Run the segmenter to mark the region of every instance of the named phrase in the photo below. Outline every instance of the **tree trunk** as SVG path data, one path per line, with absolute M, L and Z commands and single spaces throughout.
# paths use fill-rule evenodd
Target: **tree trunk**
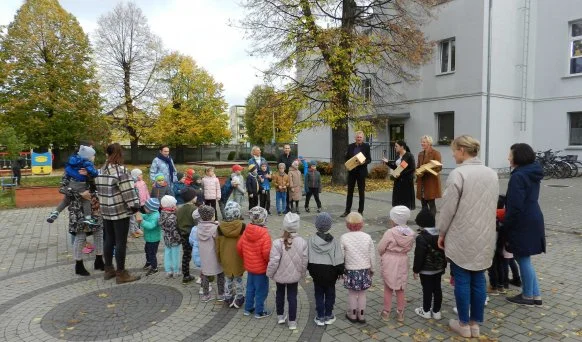
M 133 136 L 130 140 L 130 161 L 132 165 L 136 165 L 140 164 L 139 159 L 138 143 L 138 139 L 136 137 L 134 140 Z
M 349 142 L 348 137 L 348 130 L 347 126 L 342 126 L 332 129 L 332 161 L 333 165 L 332 178 L 332 184 L 337 185 L 345 185 L 347 182 L 347 173 L 346 169 L 344 165 L 345 161 L 345 155 L 347 151 L 347 147 Z

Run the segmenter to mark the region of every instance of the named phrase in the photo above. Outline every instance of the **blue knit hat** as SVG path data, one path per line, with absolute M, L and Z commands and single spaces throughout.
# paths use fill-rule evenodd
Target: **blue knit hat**
M 147 200 L 144 206 L 150 211 L 152 212 L 154 211 L 158 211 L 160 207 L 160 201 L 156 198 L 151 198 Z

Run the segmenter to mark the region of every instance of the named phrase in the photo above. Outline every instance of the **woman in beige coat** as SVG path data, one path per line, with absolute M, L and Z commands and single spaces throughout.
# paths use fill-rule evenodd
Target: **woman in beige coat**
M 486 292 L 485 270 L 491 266 L 496 237 L 496 210 L 499 191 L 498 178 L 496 172 L 485 166 L 477 156 L 481 144 L 470 136 L 464 135 L 455 139 L 452 144 L 453 156 L 458 166 L 448 176 L 437 220 L 439 231 L 438 246 L 445 251 L 445 255 L 449 259 L 455 282 L 455 298 L 458 311 L 458 320 L 452 318 L 449 323 L 452 329 L 463 337 L 479 337 L 479 323 L 483 323 Z
M 302 184 L 301 173 L 298 169 L 298 162 L 294 161 L 289 169 L 289 193 L 290 197 L 289 204 L 292 212 L 299 214 L 299 201 L 301 200 L 302 194 L 303 185 Z M 292 208 L 295 207 L 295 210 Z

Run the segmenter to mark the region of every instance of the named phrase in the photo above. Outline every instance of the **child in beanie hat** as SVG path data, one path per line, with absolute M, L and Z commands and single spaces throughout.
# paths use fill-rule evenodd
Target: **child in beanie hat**
M 287 205 L 287 191 L 289 184 L 289 176 L 285 172 L 285 163 L 279 163 L 278 167 L 278 171 L 272 175 L 272 184 L 275 189 L 276 193 L 276 206 L 278 215 L 281 216 L 285 210 Z
M 305 208 L 306 212 L 309 212 L 309 203 L 312 195 L 313 196 L 317 205 L 317 212 L 319 213 L 321 210 L 321 202 L 319 196 L 321 189 L 321 175 L 319 171 L 317 171 L 316 165 L 317 165 L 316 161 L 312 160 L 310 164 L 308 172 L 305 175 L 305 185 L 308 190 L 307 190 L 305 202 Z
M 410 216 L 410 210 L 405 206 L 400 205 L 392 208 L 390 214 L 391 227 L 384 234 L 378 245 L 378 251 L 381 258 L 380 261 L 382 278 L 384 283 L 384 309 L 381 314 L 383 320 L 389 320 L 392 303 L 393 292 L 396 292 L 397 302 L 397 319 L 400 323 L 404 321 L 405 296 L 405 289 L 408 281 L 407 276 L 408 276 L 409 260 L 407 253 L 412 249 L 414 243 L 415 235 L 413 231 L 406 224 Z
M 177 225 L 176 206 L 177 202 L 174 197 L 166 195 L 161 199 L 161 210 L 159 222 L 162 229 L 165 248 L 164 251 L 164 267 L 167 277 L 171 278 L 180 274 L 179 265 L 181 238 Z
M 348 291 L 347 311 L 346 316 L 349 321 L 353 323 L 358 322 L 365 323 L 366 297 L 366 290 L 371 287 L 373 271 L 375 264 L 375 257 L 376 253 L 373 241 L 370 235 L 362 231 L 364 223 L 363 217 L 359 213 L 353 212 L 346 216 L 346 226 L 350 231 L 342 235 L 340 240 L 343 253 L 345 257 L 345 269 L 344 286 Z
M 422 306 L 415 309 L 414 312 L 421 317 L 428 319 L 433 318 L 437 320 L 441 318 L 442 293 L 441 284 L 442 275 L 445 271 L 447 262 L 445 256 L 444 251 L 438 248 L 438 243 L 439 231 L 435 226 L 435 219 L 430 210 L 423 207 L 417 216 L 415 221 L 421 228 L 416 240 L 413 265 L 414 279 L 420 276 L 423 294 L 423 302 Z
M 177 173 L 177 182 L 172 183 L 172 191 L 176 200 L 177 200 L 177 206 L 182 206 L 180 205 L 184 204 L 184 200 L 182 197 L 182 193 L 184 193 L 188 187 L 185 183 L 185 178 L 184 173 L 178 172 Z
M 189 266 L 192 255 L 192 246 L 190 243 L 189 238 L 196 223 L 192 215 L 197 208 L 194 202 L 197 200 L 197 191 L 190 187 L 189 187 L 181 194 L 185 204 L 178 208 L 177 213 L 176 211 L 178 228 L 181 236 L 182 246 L 182 268 L 183 278 L 182 283 L 186 284 L 196 279 L 190 275 L 190 270 Z
M 151 198 L 145 203 L 144 208 L 146 213 L 142 215 L 142 220 L 140 225 L 144 232 L 145 247 L 144 248 L 146 256 L 146 262 L 143 269 L 147 271 L 146 276 L 153 274 L 158 272 L 157 254 L 161 235 L 161 228 L 159 223 L 160 215 L 159 211 L 160 207 L 160 201 L 156 198 Z
M 242 258 L 244 267 L 248 271 L 246 298 L 244 315 L 249 316 L 254 310 L 255 314 L 255 318 L 262 318 L 270 316 L 271 312 L 266 310 L 264 305 L 268 294 L 269 286 L 269 281 L 266 273 L 271 247 L 271 239 L 267 227 L 265 226 L 267 219 L 267 213 L 265 209 L 257 206 L 250 210 L 250 214 L 252 223 L 247 225 L 241 237 L 237 243 L 237 251 Z
M 200 217 L 200 221 L 197 226 L 197 236 L 199 244 L 199 248 L 201 263 L 201 285 L 203 292 L 200 301 L 204 303 L 212 300 L 209 290 L 209 285 L 210 281 L 209 277 L 216 275 L 218 291 L 217 301 L 224 301 L 224 291 L 225 279 L 223 270 L 218 260 L 216 250 L 216 243 L 218 223 L 215 220 L 215 209 L 207 205 L 203 205 L 198 208 Z
M 335 287 L 336 281 L 344 272 L 344 257 L 341 246 L 340 241 L 327 232 L 332 228 L 333 221 L 330 215 L 325 212 L 321 212 L 315 218 L 315 227 L 317 231 L 316 235 L 309 238 L 308 243 L 308 270 L 313 280 L 317 315 L 313 321 L 319 326 L 329 325 L 335 322 L 336 318 L 333 312 L 336 294 Z
M 166 183 L 165 176 L 160 173 L 155 176 L 155 182 L 153 183 L 151 192 L 150 197 L 153 197 L 159 199 L 157 200 L 161 200 L 162 197 L 166 195 L 173 196 L 173 193 L 170 187 L 167 182 Z
M 266 273 L 267 276 L 275 281 L 277 289 L 276 294 L 276 309 L 278 317 L 278 323 L 282 324 L 286 322 L 287 318 L 284 314 L 284 304 L 285 294 L 287 291 L 288 309 L 288 328 L 294 331 L 297 327 L 297 296 L 298 282 L 305 277 L 308 260 L 308 253 L 307 242 L 301 237 L 296 235 L 300 225 L 300 219 L 299 215 L 290 212 L 285 215 L 283 223 L 283 236 L 273 242 L 270 254 L 270 258 Z
M 225 273 L 225 303 L 230 307 L 239 309 L 244 303 L 245 298 L 244 293 L 245 291 L 242 277 L 244 272 L 243 262 L 241 257 L 238 253 L 236 247 L 245 228 L 245 224 L 241 220 L 241 206 L 236 201 L 228 201 L 225 206 L 224 211 L 224 220 L 219 223 L 216 241 L 217 255 L 219 261 Z
M 246 181 L 246 190 L 248 195 L 249 205 L 249 210 L 258 205 L 259 203 L 259 193 L 260 187 L 258 177 L 258 172 L 256 164 L 251 164 L 248 168 L 249 172 Z
M 298 214 L 299 214 L 299 202 L 301 199 L 303 186 L 302 182 L 301 173 L 298 169 L 298 160 L 294 161 L 289 169 L 289 191 L 288 195 L 290 196 L 289 201 L 289 205 L 291 210 Z

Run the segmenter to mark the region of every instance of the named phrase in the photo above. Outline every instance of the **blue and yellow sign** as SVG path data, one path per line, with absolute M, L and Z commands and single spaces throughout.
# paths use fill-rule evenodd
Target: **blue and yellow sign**
M 31 173 L 35 175 L 49 175 L 52 171 L 52 154 L 50 149 L 48 152 L 38 153 L 33 150 L 31 153 Z

